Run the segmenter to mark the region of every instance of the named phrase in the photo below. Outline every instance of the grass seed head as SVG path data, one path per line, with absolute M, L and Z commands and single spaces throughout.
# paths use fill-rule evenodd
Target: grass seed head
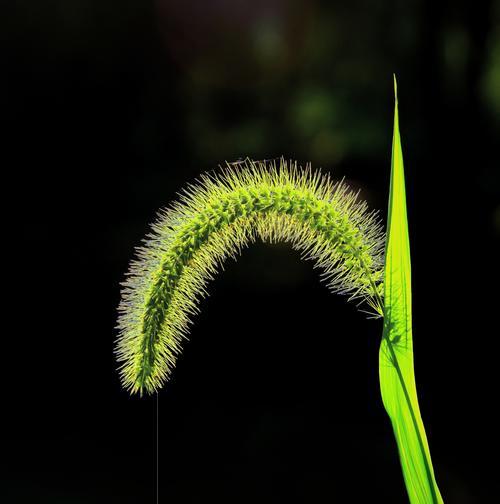
M 381 315 L 384 234 L 376 212 L 369 212 L 365 203 L 342 182 L 335 182 L 308 166 L 303 169 L 282 159 L 278 162 L 255 162 L 250 160 L 229 164 L 219 172 L 202 175 L 198 182 L 187 186 L 176 203 L 161 211 L 131 264 L 122 290 L 118 321 L 119 332 L 115 349 L 123 386 L 132 393 L 151 393 L 159 389 L 171 374 L 201 297 L 206 296 L 206 285 L 227 257 L 236 258 L 244 247 L 258 239 L 270 242 L 285 241 L 301 252 L 304 258 L 313 260 L 323 271 L 322 276 L 332 291 L 349 295 L 349 299 L 366 303 L 374 315 Z

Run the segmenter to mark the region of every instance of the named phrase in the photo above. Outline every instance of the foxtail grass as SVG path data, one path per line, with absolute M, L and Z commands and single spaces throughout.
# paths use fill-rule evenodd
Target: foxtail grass
M 312 259 L 322 270 L 322 277 L 332 291 L 342 293 L 364 305 L 375 316 L 381 316 L 384 234 L 376 213 L 368 211 L 367 205 L 343 182 L 335 182 L 309 167 L 302 169 L 295 164 L 282 159 L 278 162 L 247 161 L 228 165 L 220 172 L 202 176 L 198 182 L 186 188 L 177 203 L 160 213 L 149 235 L 132 263 L 123 286 L 118 322 L 119 334 L 116 350 L 123 387 L 134 393 L 151 393 L 159 389 L 171 375 L 193 317 L 197 313 L 199 299 L 206 294 L 207 284 L 227 257 L 236 257 L 244 247 L 258 239 L 270 242 L 285 241 L 301 252 L 304 258 Z
M 227 165 L 218 172 L 205 175 L 184 190 L 178 202 L 161 212 L 131 265 L 123 285 L 118 321 L 119 332 L 115 349 L 123 387 L 133 394 L 150 394 L 161 388 L 171 375 L 199 305 L 200 298 L 207 294 L 207 284 L 228 257 L 235 257 L 247 246 L 257 240 L 287 242 L 322 269 L 322 277 L 332 291 L 346 295 L 371 316 L 385 318 L 379 356 L 380 387 L 383 403 L 392 423 L 410 504 L 441 504 L 443 500 L 436 482 L 424 425 L 420 414 L 414 373 L 411 298 L 411 271 L 403 160 L 400 135 L 396 80 L 395 105 L 387 236 L 383 231 L 377 212 L 371 211 L 343 181 L 336 182 L 307 166 L 303 170 L 294 162 L 268 162 L 248 160 Z

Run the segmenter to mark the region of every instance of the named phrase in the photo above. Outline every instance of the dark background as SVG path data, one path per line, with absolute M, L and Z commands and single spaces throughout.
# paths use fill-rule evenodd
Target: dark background
M 491 503 L 499 496 L 497 461 L 490 461 L 497 442 L 498 241 L 500 234 L 499 178 L 500 88 L 500 2 L 368 1 L 200 0 L 27 0 L 1 3 L 1 174 L 4 209 L 3 264 L 2 375 L 0 501 L 8 503 L 155 503 L 155 399 L 131 398 L 120 389 L 113 354 L 119 287 L 129 261 L 159 207 L 171 201 L 186 182 L 226 160 L 287 156 L 347 179 L 373 207 L 386 214 L 393 110 L 392 71 L 398 74 L 402 139 L 406 165 L 413 268 L 415 359 L 419 395 L 437 478 L 446 503 Z M 382 407 L 378 385 L 378 350 L 382 322 L 367 320 L 340 296 L 331 296 L 312 268 L 287 246 L 255 245 L 213 282 L 171 382 L 160 392 L 160 503 L 233 502 L 407 502 L 390 424 Z

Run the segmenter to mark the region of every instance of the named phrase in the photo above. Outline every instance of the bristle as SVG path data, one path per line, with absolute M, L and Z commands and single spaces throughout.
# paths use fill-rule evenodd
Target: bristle
M 130 268 L 123 286 L 118 322 L 119 333 L 115 352 L 117 356 L 123 386 L 132 393 L 152 392 L 160 388 L 169 377 L 182 348 L 182 340 L 187 337 L 193 316 L 197 313 L 199 299 L 207 294 L 206 285 L 215 275 L 227 257 L 236 257 L 242 249 L 258 239 L 271 242 L 283 241 L 300 251 L 303 258 L 313 260 L 323 271 L 322 276 L 332 291 L 347 294 L 350 298 L 366 303 L 374 315 L 381 315 L 380 301 L 383 260 L 384 234 L 376 213 L 368 211 L 366 204 L 341 181 L 334 183 L 329 177 L 311 169 L 310 165 L 301 170 L 296 162 L 279 161 L 257 162 L 249 160 L 228 164 L 217 172 L 202 175 L 196 183 L 187 185 L 176 202 L 169 209 L 161 210 Z

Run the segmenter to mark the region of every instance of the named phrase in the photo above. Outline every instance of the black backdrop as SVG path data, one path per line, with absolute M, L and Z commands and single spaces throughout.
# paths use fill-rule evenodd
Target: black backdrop
M 392 71 L 399 77 L 401 126 L 406 164 L 413 267 L 415 358 L 419 395 L 438 480 L 446 503 L 493 502 L 498 492 L 496 469 L 489 458 L 497 441 L 497 316 L 498 240 L 500 232 L 498 133 L 500 129 L 500 3 L 412 2 L 231 1 L 27 0 L 2 5 L 0 19 L 2 43 L 2 187 L 5 201 L 3 247 L 9 258 L 4 261 L 3 369 L 0 496 L 7 503 L 155 503 L 155 398 L 130 398 L 120 388 L 113 357 L 114 327 L 121 282 L 129 260 L 159 208 L 172 200 L 183 184 L 227 159 L 289 157 L 347 179 L 372 206 L 386 213 L 392 121 Z M 318 280 L 317 273 L 287 246 L 254 245 L 212 283 L 173 379 L 159 395 L 160 502 L 405 502 L 405 492 L 391 430 L 379 397 L 377 362 L 382 323 L 366 319 L 339 296 L 332 296 Z

